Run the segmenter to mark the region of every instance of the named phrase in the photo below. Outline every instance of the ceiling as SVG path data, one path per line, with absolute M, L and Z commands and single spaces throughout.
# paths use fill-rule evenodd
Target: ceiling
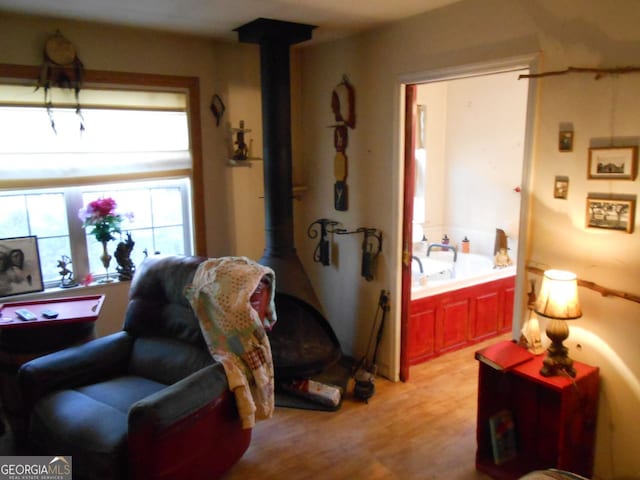
M 193 34 L 235 41 L 237 37 L 233 29 L 260 17 L 310 24 L 318 27 L 314 32 L 314 42 L 342 37 L 379 26 L 383 24 L 416 15 L 461 0 L 177 0 L 0 0 L 0 11 L 22 13 L 157 29 L 167 31 Z

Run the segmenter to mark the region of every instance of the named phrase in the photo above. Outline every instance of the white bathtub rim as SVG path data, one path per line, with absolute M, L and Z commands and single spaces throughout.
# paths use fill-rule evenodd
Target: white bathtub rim
M 414 300 L 476 285 L 515 276 L 516 274 L 516 264 L 510 266 L 499 268 L 493 268 L 489 271 L 480 273 L 466 278 L 435 280 L 428 280 L 426 285 L 413 286 L 411 290 L 411 300 Z

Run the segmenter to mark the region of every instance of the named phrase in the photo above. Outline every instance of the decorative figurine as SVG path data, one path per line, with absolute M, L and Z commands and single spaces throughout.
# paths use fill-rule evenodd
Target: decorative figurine
M 512 265 L 512 261 L 507 252 L 507 248 L 500 248 L 496 254 L 494 258 L 494 268 L 504 268 L 508 266 Z
M 238 161 L 248 160 L 249 149 L 245 141 L 245 133 L 252 131 L 249 129 L 245 129 L 245 125 L 243 120 L 241 120 L 239 128 L 233 128 L 231 129 L 233 133 L 236 133 L 236 140 L 233 144 L 238 146 L 234 150 L 232 159 Z
M 117 247 L 114 255 L 118 264 L 117 271 L 119 275 L 119 281 L 132 280 L 135 270 L 135 266 L 130 258 L 131 253 L 135 244 L 129 232 L 126 235 L 126 242 L 120 241 Z
M 73 276 L 73 271 L 68 267 L 71 265 L 72 261 L 70 257 L 64 254 L 57 263 L 57 267 L 60 269 L 59 274 L 61 275 L 60 288 L 68 288 L 72 287 L 77 286 L 77 282 L 75 280 Z

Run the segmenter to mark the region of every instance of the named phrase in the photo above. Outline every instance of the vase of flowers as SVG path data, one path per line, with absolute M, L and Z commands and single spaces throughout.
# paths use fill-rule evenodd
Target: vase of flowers
M 105 282 L 109 282 L 109 267 L 112 257 L 108 251 L 108 242 L 115 239 L 114 234 L 121 234 L 121 225 L 125 218 L 131 218 L 131 214 L 121 214 L 116 211 L 117 204 L 113 198 L 101 198 L 91 202 L 85 207 L 79 210 L 78 215 L 83 224 L 83 228 L 93 228 L 88 232 L 95 236 L 96 240 L 102 244 L 102 252 L 100 259 L 106 271 L 106 277 Z

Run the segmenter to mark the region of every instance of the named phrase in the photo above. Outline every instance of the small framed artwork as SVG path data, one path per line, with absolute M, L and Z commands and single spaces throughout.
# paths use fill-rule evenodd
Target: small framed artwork
M 560 152 L 569 152 L 573 151 L 573 146 L 574 132 L 567 130 L 563 130 L 559 132 L 558 148 Z
M 635 197 L 623 196 L 618 197 L 612 196 L 604 196 L 592 195 L 587 198 L 586 219 L 587 227 L 623 231 L 629 233 L 633 232 L 635 221 L 635 207 L 636 201 Z
M 627 147 L 610 147 L 600 148 L 593 147 L 589 149 L 589 156 L 588 179 L 611 179 L 634 180 L 637 174 L 638 146 L 629 146 Z
M 568 195 L 569 182 L 569 178 L 565 176 L 556 176 L 554 183 L 554 198 L 562 199 L 566 199 Z
M 24 237 L 19 237 L 0 239 L 0 297 L 42 291 L 44 287 L 41 270 L 37 240 L 37 236 L 26 236 Z

